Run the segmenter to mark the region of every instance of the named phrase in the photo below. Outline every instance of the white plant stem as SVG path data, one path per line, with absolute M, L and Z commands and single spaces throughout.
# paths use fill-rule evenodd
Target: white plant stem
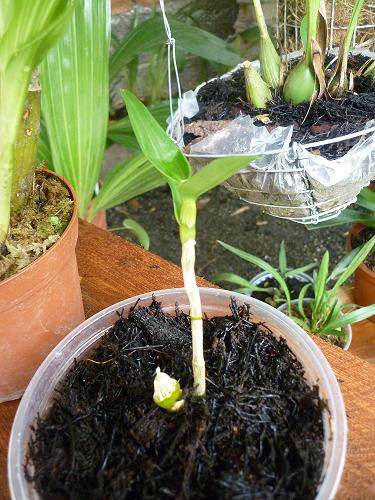
M 205 376 L 205 365 L 203 349 L 203 331 L 202 310 L 199 289 L 196 282 L 195 269 L 195 246 L 196 242 L 194 238 L 190 238 L 182 244 L 182 256 L 181 261 L 183 273 L 184 284 L 190 305 L 191 326 L 192 332 L 192 342 L 193 358 L 192 362 L 194 379 L 195 393 L 196 396 L 204 396 L 206 391 Z

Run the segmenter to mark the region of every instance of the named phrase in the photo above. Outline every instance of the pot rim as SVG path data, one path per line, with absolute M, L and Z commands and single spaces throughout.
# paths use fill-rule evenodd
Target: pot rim
M 57 178 L 63 183 L 68 190 L 73 201 L 73 212 L 69 223 L 62 234 L 61 234 L 56 242 L 41 255 L 25 267 L 16 273 L 12 275 L 4 280 L 0 281 L 0 287 L 6 286 L 14 280 L 17 279 L 27 272 L 32 268 L 39 264 L 41 260 L 46 258 L 47 254 L 50 255 L 54 250 L 60 246 L 66 238 L 71 229 L 74 225 L 77 217 L 78 211 L 78 201 L 74 190 L 71 184 L 61 175 L 55 172 L 45 168 L 43 168 L 38 170 L 38 171 Z
M 263 271 L 258 273 L 249 280 L 249 283 L 255 285 L 259 284 L 260 280 L 264 280 L 269 278 L 273 278 L 271 273 L 267 271 Z M 302 272 L 297 274 L 289 277 L 293 278 L 297 278 L 300 277 L 304 278 L 303 282 L 309 283 L 313 283 L 313 277 L 308 274 L 304 272 Z M 292 269 L 288 267 L 287 269 L 288 271 Z
M 342 348 L 343 350 L 348 351 L 350 347 L 352 340 L 352 328 L 350 324 L 344 327 L 346 331 L 347 335 L 347 340 L 345 344 Z M 286 310 L 287 304 L 286 302 L 277 307 L 278 311 L 284 311 L 285 308 Z M 312 301 L 312 298 L 304 298 L 302 303 L 308 303 Z M 298 299 L 294 299 L 290 301 L 292 305 L 293 305 L 298 303 Z M 342 315 L 341 311 L 339 315 Z
M 57 382 L 63 378 L 72 364 L 72 356 L 77 357 L 94 344 L 108 329 L 108 325 L 100 330 L 100 321 L 139 300 L 149 300 L 153 296 L 158 299 L 169 298 L 176 301 L 176 295 L 187 303 L 185 288 L 177 288 L 145 293 L 122 301 L 108 307 L 89 318 L 65 337 L 47 357 L 37 371 L 26 390 L 17 411 L 10 436 L 8 456 L 8 478 L 12 500 L 29 499 L 23 473 L 24 453 L 24 434 L 26 430 L 24 421 L 34 400 L 41 408 L 48 401 Z M 325 418 L 325 444 L 328 448 L 324 464 L 325 472 L 316 499 L 324 500 L 333 498 L 339 486 L 344 468 L 347 443 L 347 422 L 343 398 L 337 380 L 331 367 L 324 355 L 308 334 L 295 324 L 292 320 L 269 305 L 248 296 L 225 290 L 213 288 L 200 288 L 202 299 L 229 300 L 232 296 L 241 303 L 251 303 L 256 310 L 275 322 L 282 331 L 281 336 L 286 333 L 296 341 L 295 347 L 305 352 L 311 364 L 320 373 L 315 383 L 320 384 L 329 403 L 329 413 Z M 48 389 L 41 392 L 39 385 L 45 383 L 44 374 L 50 364 L 53 369 L 53 374 L 48 380 Z M 64 350 L 68 350 L 70 342 L 75 346 L 69 360 L 64 359 Z M 83 331 L 88 338 L 78 336 Z M 305 367 L 308 373 L 307 363 L 305 359 Z M 335 423 L 331 429 L 331 421 Z M 213 313 L 215 308 L 211 303 Z

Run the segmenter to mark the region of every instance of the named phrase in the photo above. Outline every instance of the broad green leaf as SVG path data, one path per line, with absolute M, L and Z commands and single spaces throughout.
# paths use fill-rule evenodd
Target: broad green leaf
M 140 154 L 132 157 L 121 162 L 114 167 L 105 178 L 98 195 L 94 200 L 90 216 L 93 217 L 96 212 L 110 208 L 121 204 L 148 191 L 165 184 L 165 180 L 162 176 L 144 156 Z
M 375 303 L 373 305 L 362 307 L 354 311 L 349 312 L 342 315 L 333 320 L 326 324 L 322 330 L 322 333 L 332 330 L 340 328 L 363 320 L 375 315 Z
M 195 200 L 201 195 L 220 184 L 253 161 L 259 158 L 261 156 L 240 156 L 236 157 L 229 157 L 217 159 L 212 161 L 206 166 L 199 170 L 182 185 L 181 191 L 183 196 L 190 197 Z
M 290 306 L 290 293 L 287 285 L 285 281 L 278 271 L 274 268 L 268 263 L 262 259 L 258 257 L 241 250 L 237 248 L 218 240 L 218 243 L 227 250 L 241 258 L 257 266 L 271 274 L 273 278 L 277 281 L 284 293 L 288 303 L 288 306 Z
M 366 209 L 372 212 L 375 212 L 375 192 L 371 190 L 368 188 L 363 188 L 357 198 L 356 204 L 362 208 Z M 374 215 L 372 219 L 375 219 Z
M 147 250 L 149 249 L 150 241 L 149 235 L 148 234 L 146 230 L 138 223 L 134 220 L 129 218 L 125 218 L 127 219 L 124 219 L 122 224 L 124 228 L 130 230 L 136 237 L 141 245 Z
M 143 153 L 148 159 L 165 177 L 167 181 L 174 181 L 181 182 L 187 179 L 190 175 L 190 166 L 186 158 L 177 146 L 158 123 L 147 108 L 143 104 L 135 95 L 125 89 L 121 93 L 124 99 L 131 124 L 135 135 Z
M 139 150 L 139 146 L 134 134 L 129 117 L 127 116 L 117 121 L 109 123 L 107 138 L 114 142 L 125 146 L 132 150 Z M 167 119 L 170 115 L 170 111 L 169 100 L 166 100 L 146 107 L 161 127 L 165 128 L 167 121 Z M 173 100 L 173 105 L 174 107 L 177 101 Z
M 332 289 L 329 294 L 329 298 L 333 296 L 337 293 L 339 288 L 354 272 L 361 263 L 365 260 L 367 256 L 373 249 L 375 245 L 375 234 L 369 241 L 361 246 L 358 252 L 355 251 L 356 249 L 353 250 L 353 257 L 351 261 L 348 265 L 346 269 L 342 272 L 333 288 Z
M 194 26 L 181 22 L 169 17 L 169 22 L 173 36 L 176 40 L 177 47 L 202 58 L 229 66 L 236 66 L 240 61 L 239 55 L 231 51 L 227 43 L 214 35 Z M 163 22 L 161 16 L 156 16 L 141 23 L 126 36 L 112 55 L 110 61 L 110 80 L 112 81 L 120 72 L 134 57 L 166 43 L 166 36 Z
M 285 246 L 285 242 L 286 241 L 282 240 L 279 251 L 279 270 L 282 276 L 285 276 L 287 271 L 287 259 Z
M 108 75 L 108 59 L 110 39 L 110 0 L 80 0 L 68 30 L 64 38 L 48 55 L 41 67 L 42 88 L 42 111 L 46 124 L 51 148 L 54 169 L 68 179 L 75 189 L 78 199 L 80 216 L 84 216 L 90 203 L 100 174 L 105 145 L 108 120 L 109 86 Z

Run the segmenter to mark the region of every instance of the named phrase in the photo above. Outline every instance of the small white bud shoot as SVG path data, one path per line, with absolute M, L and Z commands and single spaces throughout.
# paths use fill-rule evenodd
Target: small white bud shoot
M 154 390 L 153 399 L 155 404 L 171 412 L 178 411 L 183 407 L 185 401 L 179 399 L 182 395 L 182 391 L 179 382 L 160 370 L 159 366 L 156 370 L 156 375 L 154 379 Z

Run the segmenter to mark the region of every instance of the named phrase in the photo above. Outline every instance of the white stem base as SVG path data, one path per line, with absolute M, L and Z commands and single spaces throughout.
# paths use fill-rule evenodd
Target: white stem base
M 205 372 L 205 365 L 203 349 L 203 330 L 202 311 L 199 290 L 196 282 L 195 269 L 195 245 L 196 243 L 194 239 L 189 239 L 182 245 L 182 256 L 181 260 L 183 273 L 184 285 L 190 304 L 190 309 L 192 336 L 193 362 L 192 360 L 195 389 L 196 396 L 202 396 L 206 393 Z

